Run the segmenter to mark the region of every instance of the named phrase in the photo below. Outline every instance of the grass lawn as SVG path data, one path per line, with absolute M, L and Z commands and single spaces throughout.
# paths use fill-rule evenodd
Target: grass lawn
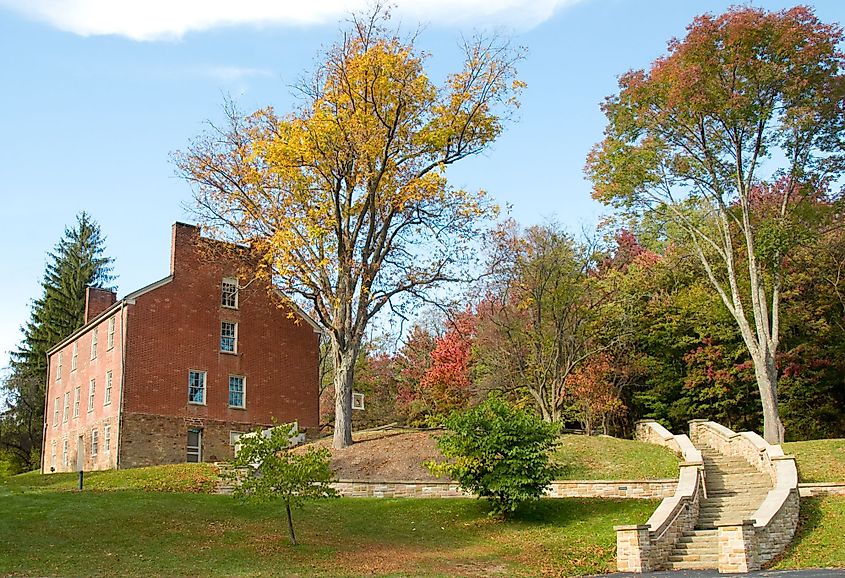
M 139 490 L 155 492 L 185 492 L 210 493 L 214 491 L 217 478 L 214 467 L 210 464 L 190 464 L 189 463 L 120 470 L 111 470 L 88 472 L 84 473 L 84 489 L 89 490 L 105 491 L 114 490 Z M 0 492 L 4 486 L 7 490 L 42 491 L 66 491 L 78 489 L 78 473 L 60 473 L 41 475 L 37 470 L 12 477 L 0 478 Z
M 649 443 L 603 436 L 563 435 L 553 458 L 562 467 L 557 479 L 572 480 L 582 479 L 586 480 L 615 479 L 619 480 L 677 478 L 679 473 L 678 458 L 668 449 Z
M 0 575 L 43 576 L 338 576 L 572 576 L 613 570 L 615 550 L 614 524 L 644 522 L 656 506 L 654 501 L 622 500 L 543 500 L 524 509 L 515 520 L 504 522 L 489 518 L 483 501 L 468 499 L 338 499 L 310 504 L 293 514 L 301 546 L 289 546 L 282 511 L 278 506 L 245 505 L 228 496 L 187 493 L 158 493 L 133 490 L 69 492 L 19 481 L 0 485 Z
M 845 482 L 845 439 L 827 439 L 785 443 L 783 447 L 785 454 L 795 454 L 801 482 Z
M 826 497 L 822 498 L 802 499 L 799 531 L 792 545 L 774 568 L 781 569 L 830 567 L 845 568 L 845 540 L 842 536 L 845 532 L 845 497 Z

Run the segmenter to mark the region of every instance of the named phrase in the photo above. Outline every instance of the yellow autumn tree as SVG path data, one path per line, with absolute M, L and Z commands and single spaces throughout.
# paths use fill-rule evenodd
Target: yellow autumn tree
M 220 238 L 249 243 L 261 253 L 266 273 L 285 294 L 307 309 L 324 329 L 334 368 L 335 408 L 334 447 L 350 446 L 353 369 L 369 322 L 382 311 L 399 308 L 462 276 L 475 253 L 469 248 L 496 209 L 484 192 L 471 192 L 450 186 L 445 175 L 446 166 L 485 150 L 498 136 L 516 108 L 523 83 L 517 79 L 515 65 L 522 55 L 500 38 L 478 38 L 464 43 L 465 57 L 462 68 L 437 86 L 425 72 L 427 55 L 415 45 L 415 38 L 403 38 L 389 31 L 389 13 L 378 8 L 365 18 L 354 17 L 340 40 L 322 55 L 321 64 L 308 82 L 299 87 L 304 101 L 299 109 L 282 117 L 269 107 L 245 116 L 227 105 L 228 126 L 213 128 L 175 156 L 178 172 L 192 183 L 196 207 L 206 228 Z

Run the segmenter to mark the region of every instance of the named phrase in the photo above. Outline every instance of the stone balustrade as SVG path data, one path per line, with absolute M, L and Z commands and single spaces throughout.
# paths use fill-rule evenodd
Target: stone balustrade
M 639 421 L 636 427 L 637 439 L 670 448 L 683 460 L 674 494 L 664 499 L 645 525 L 616 526 L 617 546 L 617 570 L 627 572 L 646 572 L 661 569 L 665 564 L 675 544 L 683 533 L 692 529 L 697 521 L 703 489 L 703 462 L 701 454 L 694 446 L 687 435 L 672 435 L 666 428 L 654 421 Z
M 705 420 L 692 420 L 690 424 L 690 435 L 694 443 L 708 445 L 722 453 L 744 459 L 759 471 L 769 476 L 773 486 L 750 520 L 738 520 L 719 525 L 719 571 L 724 573 L 745 572 L 758 569 L 783 551 L 791 541 L 797 528 L 799 508 L 799 494 L 797 469 L 793 457 L 784 455 L 781 446 L 768 444 L 762 437 L 752 432 L 737 433 L 717 423 Z

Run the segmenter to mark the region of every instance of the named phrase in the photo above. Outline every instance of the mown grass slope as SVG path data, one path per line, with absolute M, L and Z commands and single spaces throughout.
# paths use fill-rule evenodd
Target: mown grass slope
M 801 482 L 845 482 L 845 439 L 826 439 L 784 443 L 783 448 L 785 453 L 795 455 Z

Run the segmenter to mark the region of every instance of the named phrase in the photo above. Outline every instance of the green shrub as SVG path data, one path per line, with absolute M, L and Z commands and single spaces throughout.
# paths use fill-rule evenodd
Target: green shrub
M 514 407 L 498 397 L 491 397 L 477 407 L 461 412 L 455 412 L 446 421 L 447 432 L 438 439 L 438 447 L 449 462 L 427 464 L 432 472 L 439 475 L 445 474 L 456 480 L 462 488 L 490 501 L 495 514 L 506 516 L 514 512 L 521 503 L 539 498 L 554 477 L 555 469 L 549 459 L 549 450 L 555 444 L 559 430 L 558 425 L 544 422 L 534 414 Z
M 297 545 L 290 507 L 301 505 L 303 501 L 337 496 L 336 491 L 330 486 L 333 476 L 330 466 L 330 452 L 324 447 L 312 447 L 300 452 L 290 452 L 290 434 L 293 424 L 272 427 L 269 436 L 265 436 L 259 428 L 253 435 L 242 436 L 239 441 L 240 448 L 232 464 L 236 469 L 226 476 L 235 482 L 234 494 L 236 498 L 259 503 L 281 501 L 285 506 L 289 536 L 292 544 Z

